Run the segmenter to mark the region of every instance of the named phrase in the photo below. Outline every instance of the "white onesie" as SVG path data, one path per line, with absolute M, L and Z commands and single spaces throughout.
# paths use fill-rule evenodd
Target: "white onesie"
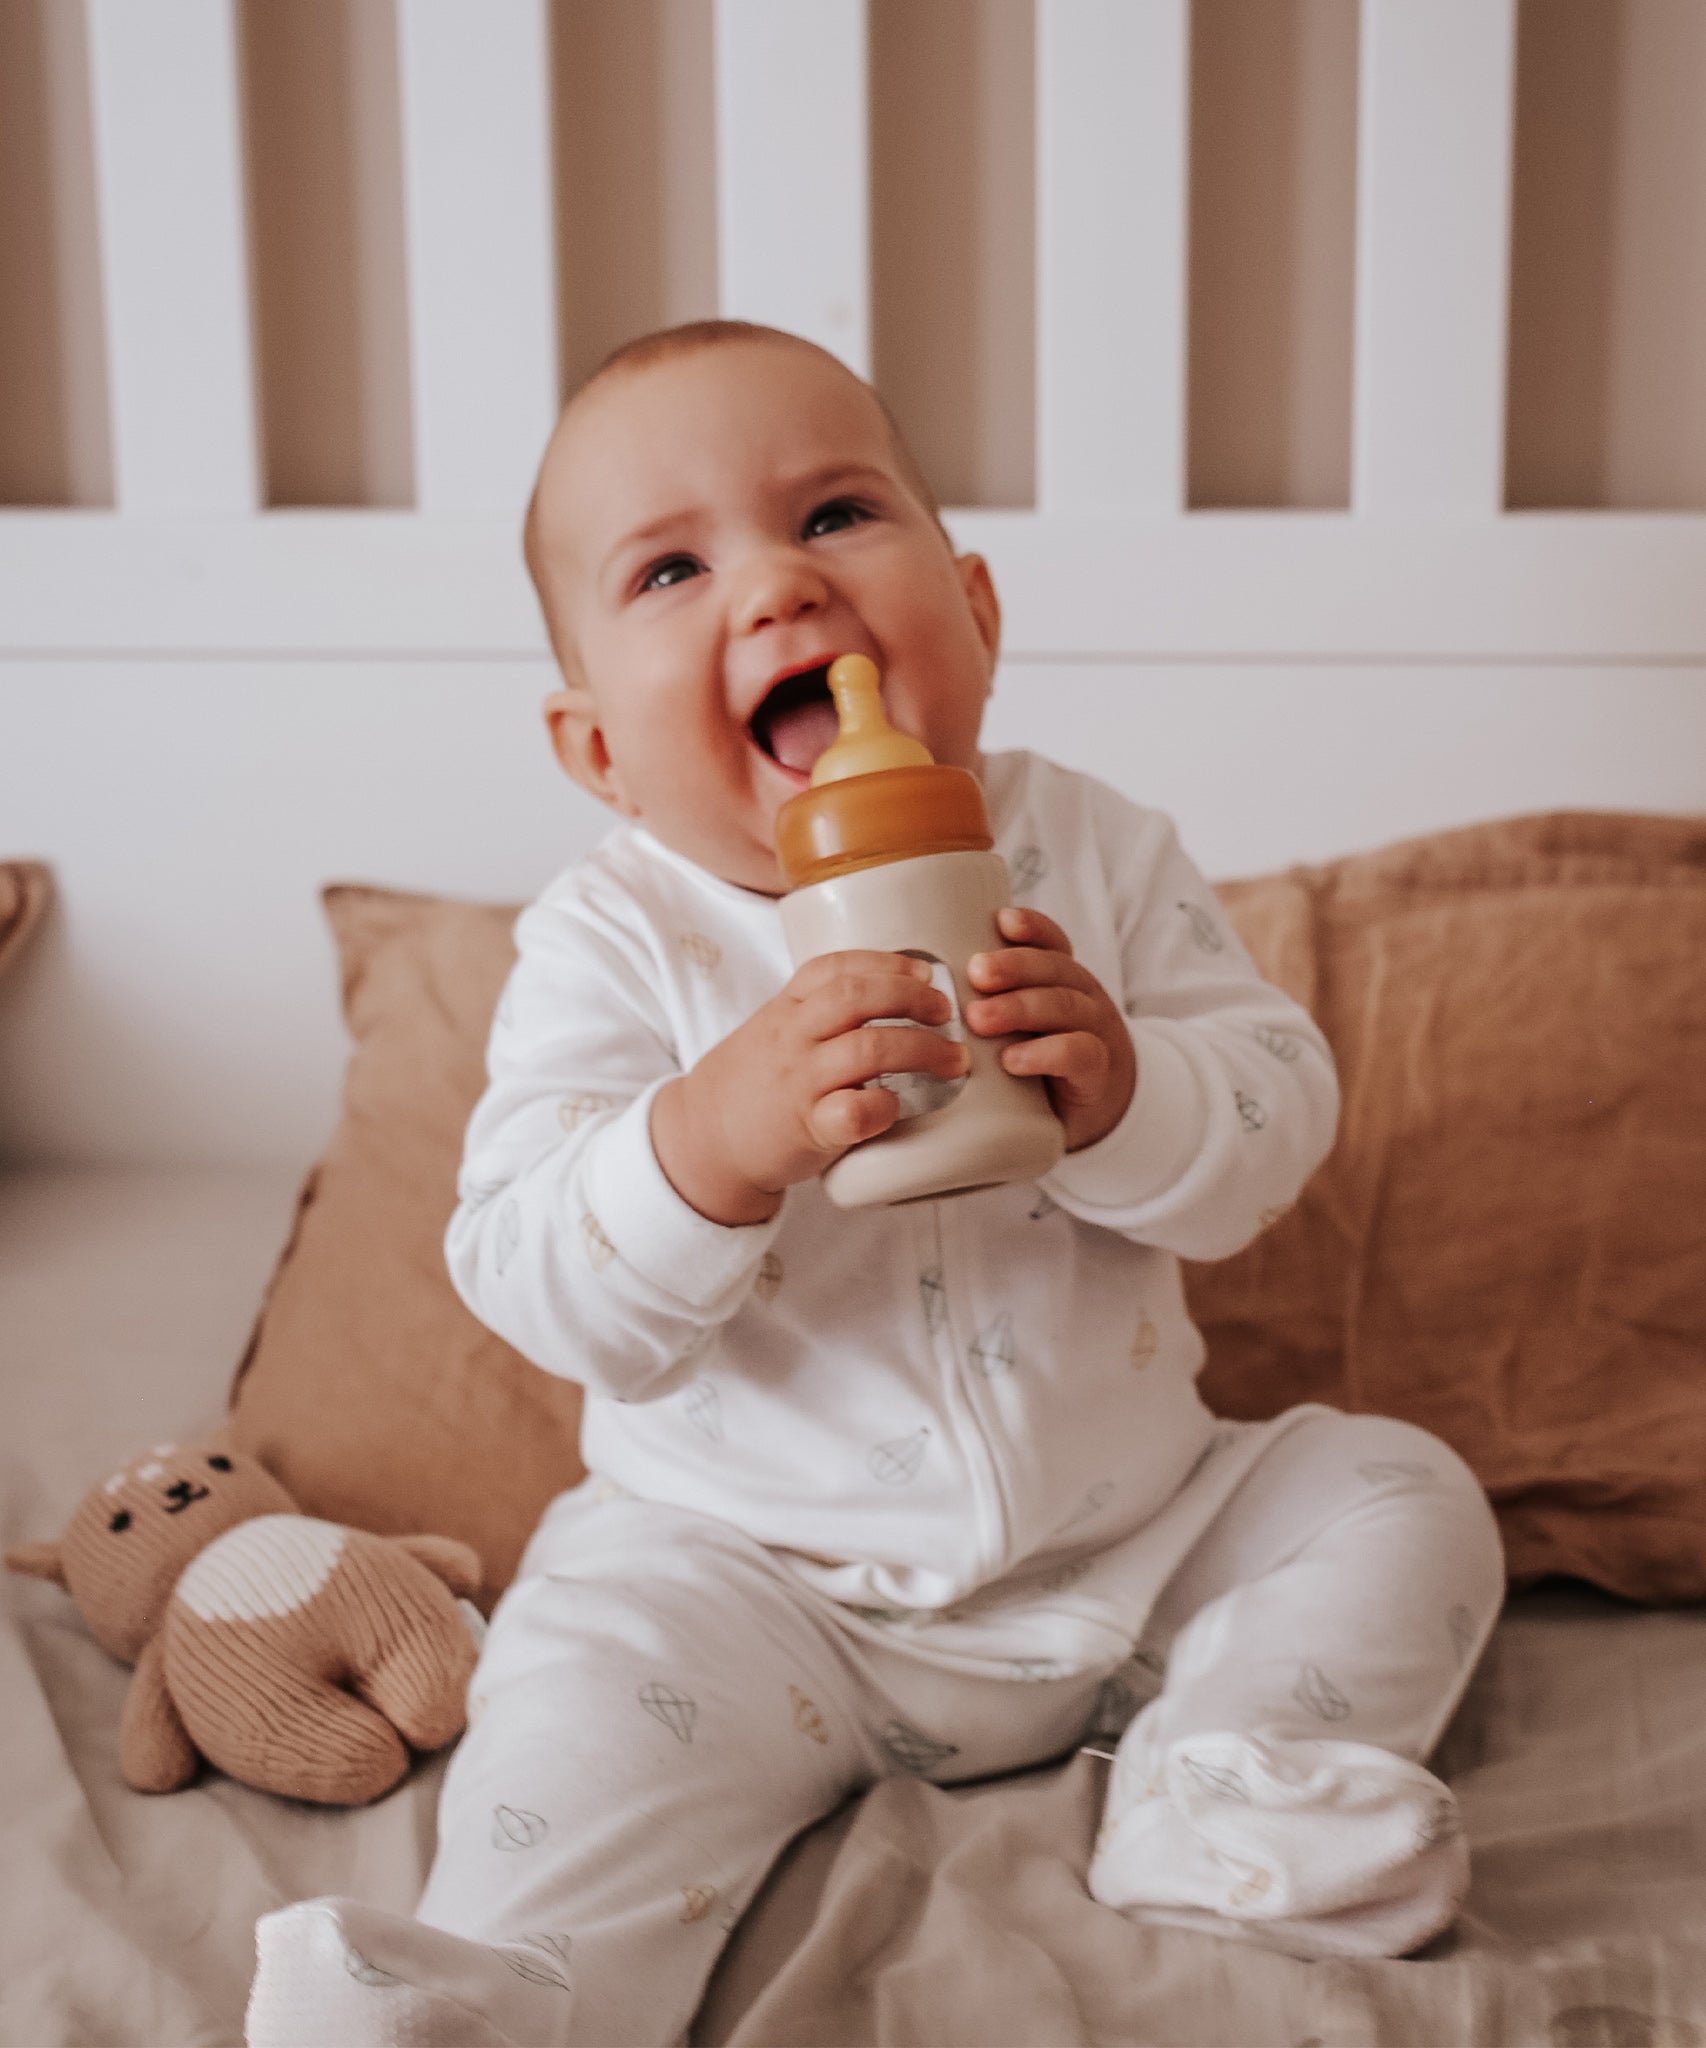
M 1095 1727 L 1123 1737 L 1091 1888 L 1112 1905 L 1317 1953 L 1412 1946 L 1450 1919 L 1465 1877 L 1449 1794 L 1422 1769 L 1497 1610 L 1503 1573 L 1485 1499 L 1449 1449 L 1406 1425 L 1300 1407 L 1264 1426 L 1216 1422 L 1194 1388 L 1204 1346 L 1185 1309 L 1177 1259 L 1230 1255 L 1291 1203 L 1331 1142 L 1338 1098 L 1330 1051 L 1306 1012 L 1262 980 L 1166 818 L 1035 756 L 1012 752 L 983 761 L 992 824 L 1018 899 L 1051 915 L 1131 1022 L 1139 1085 L 1118 1127 L 1035 1183 L 889 1209 L 842 1212 L 806 1182 L 768 1223 L 731 1229 L 700 1216 L 669 1185 L 649 1143 L 651 1098 L 781 988 L 791 973 L 776 902 L 718 880 L 633 826 L 621 826 L 522 915 L 446 1243 L 452 1278 L 477 1316 L 540 1365 L 584 1384 L 587 1483 L 549 1513 L 497 1615 L 473 1690 L 474 1725 L 446 1785 L 439 1860 L 416 1924 L 322 1900 L 264 1920 L 249 2038 L 263 2048 L 311 2022 L 363 2040 L 360 1989 L 422 1999 L 418 2034 L 390 1996 L 383 2039 L 428 2039 L 442 2001 L 487 2015 L 493 2040 L 670 2041 L 686 2022 L 724 1933 L 788 1835 L 885 1770 L 955 1780 L 1056 1755 Z
M 1063 925 L 1079 957 L 1132 1019 L 1140 1083 L 1122 1124 L 1097 1144 L 1067 1156 L 1043 1182 L 886 1210 L 838 1211 L 815 1181 L 793 1187 L 773 1221 L 736 1230 L 707 1221 L 677 1195 L 658 1166 L 647 1131 L 652 1096 L 780 990 L 791 972 L 775 901 L 719 881 L 630 826 L 553 884 L 517 925 L 520 959 L 497 1013 L 489 1051 L 491 1083 L 471 1122 L 448 1257 L 455 1284 L 475 1314 L 529 1357 L 587 1387 L 583 1448 L 588 1467 L 632 1493 L 733 1521 L 839 1603 L 935 1616 L 1002 1580 L 1138 1541 L 1213 1441 L 1215 1423 L 1194 1389 L 1204 1347 L 1184 1308 L 1177 1258 L 1232 1253 L 1292 1201 L 1332 1138 L 1338 1096 L 1328 1047 L 1306 1012 L 1260 978 L 1166 819 L 1034 756 L 1015 752 L 985 762 L 990 816 L 1020 899 Z M 1105 1632 L 1129 1638 L 1154 1588 L 1113 1571 L 1104 1616 L 1084 1586 L 1085 1620 L 1024 1632 L 1025 1650 L 1077 1667 L 1106 1657 Z M 954 1620 L 932 1624 L 945 1646 L 971 1640 Z

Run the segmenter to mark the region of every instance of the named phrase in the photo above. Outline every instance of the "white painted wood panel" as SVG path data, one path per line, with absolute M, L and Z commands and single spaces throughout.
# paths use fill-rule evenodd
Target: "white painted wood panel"
M 555 768 L 538 715 L 548 663 L 320 661 L 13 664 L 0 673 L 0 807 L 8 848 L 53 860 L 66 906 L 0 986 L 0 1155 L 145 1161 L 277 1159 L 302 1166 L 329 1133 L 347 1041 L 338 1016 L 336 967 L 317 899 L 327 879 L 362 879 L 486 900 L 522 901 L 592 844 L 608 816 Z M 1212 876 L 1256 872 L 1477 818 L 1554 807 L 1706 810 L 1706 670 L 1320 667 L 1108 666 L 1004 668 L 985 729 L 989 745 L 1035 746 L 1175 815 L 1186 845 Z
M 799 333 L 832 351 L 863 377 L 871 371 L 866 0 L 715 0 L 715 55 L 720 309 L 724 317 L 748 319 Z
M 1180 512 L 1185 503 L 1189 52 L 1189 0 L 1037 0 L 1038 500 L 1043 511 Z
M 559 388 L 552 219 L 547 0 L 397 0 L 417 505 L 431 513 L 516 512 L 523 505 L 557 408 Z
M 1360 64 L 1356 347 L 1353 386 L 1353 507 L 1363 514 L 1451 513 L 1486 517 L 1502 507 L 1516 0 L 1362 0 Z
M 989 557 L 1003 601 L 1008 659 L 1171 660 L 1633 661 L 1706 659 L 1706 517 L 1666 514 L 1523 514 L 1483 520 L 1377 520 L 1341 514 L 1199 512 L 1177 519 L 956 510 L 946 515 L 959 543 Z M 522 567 L 514 517 L 444 519 L 396 513 L 299 512 L 248 521 L 142 522 L 92 512 L 0 513 L 0 658 L 30 653 L 470 655 L 504 660 L 543 651 L 542 625 Z
M 141 513 L 244 513 L 258 502 L 258 461 L 234 0 L 86 0 L 91 113 L 108 369 L 114 501 L 123 511 Z
M 952 524 L 964 543 L 988 555 L 1002 593 L 1009 644 L 1031 661 L 1056 653 L 1092 660 L 1559 661 L 1696 660 L 1706 648 L 1706 519 L 1658 515 L 1525 515 L 1475 521 L 1373 519 L 1344 514 L 1203 512 L 1177 520 L 1060 517 L 1027 522 L 991 512 L 961 512 Z

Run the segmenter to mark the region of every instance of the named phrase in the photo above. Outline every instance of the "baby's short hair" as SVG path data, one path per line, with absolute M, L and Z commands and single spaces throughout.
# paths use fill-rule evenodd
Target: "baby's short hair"
M 683 323 L 634 338 L 611 352 L 571 395 L 570 404 L 606 376 L 642 369 L 667 360 L 723 345 L 759 341 L 778 343 L 812 351 L 854 379 L 869 393 L 884 419 L 904 482 L 939 525 L 940 503 L 906 441 L 895 415 L 878 390 L 829 351 L 804 337 L 782 329 L 738 319 L 712 318 Z
M 913 454 L 890 407 L 875 388 L 820 345 L 783 329 L 743 320 L 715 318 L 688 322 L 640 335 L 610 352 L 570 395 L 564 409 L 565 417 L 594 387 L 613 377 L 636 373 L 666 361 L 716 347 L 753 342 L 775 343 L 808 350 L 834 365 L 868 392 L 885 422 L 901 478 L 947 540 L 936 496 Z M 537 483 L 524 519 L 523 544 L 528 570 L 544 598 L 543 569 L 538 553 Z

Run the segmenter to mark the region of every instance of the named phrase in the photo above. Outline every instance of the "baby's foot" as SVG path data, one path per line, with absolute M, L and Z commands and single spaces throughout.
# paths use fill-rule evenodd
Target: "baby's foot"
M 346 1899 L 324 1898 L 299 1903 L 264 1917 L 257 1925 L 257 1969 L 246 2014 L 246 2048 L 450 2048 L 543 2048 L 567 2039 L 571 1996 L 567 1937 L 543 1935 L 502 1945 L 481 1944 Z
M 1449 1926 L 1468 1888 L 1468 1857 L 1454 1796 L 1421 1766 L 1367 1744 L 1214 1731 L 1184 1736 L 1162 1747 L 1149 1740 L 1142 1715 L 1119 1742 L 1088 1884 L 1093 1897 L 1142 1919 L 1209 1929 L 1303 1956 L 1403 1955 Z

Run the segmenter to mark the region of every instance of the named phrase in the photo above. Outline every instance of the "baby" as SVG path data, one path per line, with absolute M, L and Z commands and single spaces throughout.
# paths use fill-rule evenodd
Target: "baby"
M 893 422 L 869 388 L 811 344 L 739 323 L 704 323 L 630 345 L 575 396 L 544 456 L 526 546 L 564 682 L 545 709 L 559 761 L 622 821 L 522 916 L 446 1245 L 453 1278 L 475 1313 L 542 1367 L 584 1383 L 587 1480 L 549 1508 L 492 1623 L 443 1795 L 437 1861 L 413 1921 L 339 1899 L 304 1902 L 261 1922 L 250 2042 L 671 2043 L 682 2038 L 723 1942 L 786 1841 L 862 1787 L 899 1772 L 947 1785 L 1118 1742 L 1088 1888 L 1111 1909 L 1311 1956 L 1404 1954 L 1450 1923 L 1467 1880 L 1454 1800 L 1424 1768 L 1498 1611 L 1504 1572 L 1487 1501 L 1456 1455 L 1413 1426 L 1307 1405 L 1262 1425 L 1217 1422 L 1194 1390 L 1204 1347 L 1184 1308 L 1178 1261 L 1230 1255 L 1290 1203 L 1331 1142 L 1338 1098 L 1328 1049 L 1306 1013 L 1261 980 L 1165 817 L 1035 756 L 978 752 L 1000 629 L 986 564 L 955 552 Z M 844 952 L 791 971 L 780 927 L 773 821 L 833 732 L 824 669 L 848 651 L 874 659 L 892 723 L 981 777 L 1017 899 L 971 971 L 970 1031 L 1015 1037 L 1002 1061 L 1045 1084 L 1068 1149 L 1045 1181 L 890 1209 L 838 1212 L 817 1183 L 825 1165 L 896 1118 L 885 1072 L 959 1073 L 964 1051 L 934 1031 L 947 1006 L 908 956 Z

